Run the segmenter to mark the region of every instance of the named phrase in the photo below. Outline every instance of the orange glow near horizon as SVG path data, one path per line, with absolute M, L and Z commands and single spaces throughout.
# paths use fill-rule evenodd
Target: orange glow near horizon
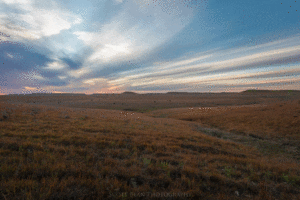
M 0 95 L 7 95 L 4 93 L 2 93 L 1 88 L 0 86 Z

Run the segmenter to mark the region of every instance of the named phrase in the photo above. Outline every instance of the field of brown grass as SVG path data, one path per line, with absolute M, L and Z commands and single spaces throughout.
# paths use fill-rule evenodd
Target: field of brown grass
M 296 91 L 271 92 L 267 91 L 248 91 L 243 93 L 217 94 L 164 94 L 142 95 L 138 94 L 75 96 L 68 95 L 62 96 L 0 96 L 0 199 L 208 199 L 300 199 L 300 170 L 299 166 L 300 140 L 300 94 Z

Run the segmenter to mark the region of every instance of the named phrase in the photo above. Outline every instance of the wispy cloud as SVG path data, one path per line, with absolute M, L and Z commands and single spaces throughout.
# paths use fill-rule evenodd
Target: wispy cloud
M 78 31 L 73 33 L 87 45 L 93 49 L 93 53 L 85 60 L 85 67 L 93 70 L 101 70 L 107 64 L 118 63 L 132 60 L 143 59 L 144 56 L 164 44 L 187 25 L 192 16 L 192 12 L 187 12 L 186 8 L 181 8 L 181 14 L 177 13 L 172 13 L 172 14 L 164 12 L 161 8 L 154 9 L 150 7 L 146 9 L 143 7 L 146 1 L 134 1 L 130 2 L 125 2 L 122 11 L 110 21 L 99 28 L 99 32 L 88 32 Z
M 275 75 L 288 74 L 293 75 L 295 72 L 298 76 L 300 72 L 296 70 L 298 65 L 292 67 L 288 65 L 292 60 L 286 58 L 298 58 L 300 46 L 299 41 L 299 35 L 288 40 L 278 41 L 264 44 L 254 48 L 259 52 L 253 51 L 253 47 L 245 47 L 229 50 L 225 52 L 219 51 L 212 53 L 201 55 L 197 57 L 194 57 L 177 61 L 162 62 L 154 63 L 154 65 L 143 69 L 138 69 L 122 73 L 120 77 L 110 81 L 110 83 L 121 86 L 128 85 L 135 87 L 142 87 L 152 85 L 158 86 L 159 85 L 185 84 L 191 86 L 191 84 L 203 83 L 208 84 L 225 84 L 221 81 L 234 82 L 237 84 L 242 78 L 245 82 L 246 79 L 251 77 L 257 79 L 266 75 L 271 75 L 274 79 L 279 80 Z M 274 70 L 277 63 L 285 65 L 280 67 L 281 70 L 267 72 L 260 68 L 267 66 Z M 247 52 L 240 57 L 236 57 L 236 52 Z M 289 47 L 285 47 L 287 41 L 293 44 Z M 246 71 L 251 69 L 255 70 L 250 73 Z M 255 82 L 254 80 L 246 80 L 250 83 Z M 219 57 L 225 59 L 220 61 Z M 282 44 L 281 48 L 277 44 Z M 287 65 L 287 69 L 283 67 Z
M 116 4 L 118 4 L 123 3 L 123 0 L 114 0 Z
M 70 29 L 72 25 L 78 24 L 82 22 L 81 17 L 59 7 L 59 6 L 56 2 L 27 0 L 3 0 L 0 3 L 1 8 L 0 21 L 0 30 L 10 37 L 5 37 L 4 35 L 0 35 L 0 39 L 3 41 L 14 41 L 31 40 L 35 40 L 39 39 L 43 37 L 48 37 L 53 35 L 58 34 L 63 30 Z
M 44 67 L 44 69 L 49 70 L 62 70 L 67 68 L 67 65 L 64 63 L 60 61 L 53 61 L 55 62 L 48 63 L 46 67 Z

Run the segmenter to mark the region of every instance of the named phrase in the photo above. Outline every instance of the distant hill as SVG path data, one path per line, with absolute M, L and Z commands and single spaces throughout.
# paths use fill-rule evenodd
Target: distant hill
M 240 93 L 292 93 L 290 92 L 295 93 L 300 93 L 300 90 L 259 90 L 254 89 L 250 90 L 243 91 Z
M 177 95 L 184 94 L 188 94 L 188 92 L 167 92 L 167 94 Z
M 121 94 L 123 95 L 138 95 L 138 93 L 127 91 L 126 91 Z

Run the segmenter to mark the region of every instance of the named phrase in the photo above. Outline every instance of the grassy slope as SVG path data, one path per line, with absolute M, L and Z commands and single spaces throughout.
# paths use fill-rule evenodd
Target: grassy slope
M 11 199 L 46 199 L 69 198 L 82 199 L 86 198 L 113 199 L 131 199 L 130 194 L 143 194 L 140 192 L 167 192 L 184 193 L 203 199 L 271 199 L 299 199 L 300 174 L 299 163 L 293 160 L 275 159 L 262 155 L 257 149 L 206 135 L 194 130 L 191 122 L 174 119 L 158 119 L 131 112 L 81 109 L 67 109 L 51 107 L 16 105 L 1 103 L 0 112 L 9 118 L 0 122 L 0 198 Z M 260 112 L 261 120 L 255 120 L 263 125 L 238 127 L 243 119 L 253 119 L 246 115 L 248 109 L 242 108 L 235 110 L 228 110 L 218 111 L 219 115 L 208 113 L 204 118 L 186 113 L 176 117 L 184 119 L 188 116 L 199 122 L 230 129 L 234 128 L 240 131 L 249 131 L 247 127 L 268 130 L 265 126 L 273 127 L 275 125 L 264 122 L 265 117 Z M 271 121 L 277 119 L 272 111 L 275 105 L 262 112 L 267 116 L 272 116 Z M 292 133 L 284 136 L 297 138 L 297 134 Z M 283 105 L 282 112 L 286 113 L 287 105 Z M 240 120 L 235 124 L 226 125 L 235 120 Z M 289 125 L 282 129 L 290 132 Z M 139 199 L 147 199 L 147 196 Z M 173 113 L 169 110 L 167 114 Z M 258 115 L 254 113 L 253 117 Z
M 288 157 L 300 161 L 300 104 L 299 100 L 289 101 L 273 103 L 266 105 L 236 106 L 228 107 L 200 108 L 184 108 L 164 110 L 155 111 L 148 114 L 149 116 L 156 117 L 166 117 L 183 120 L 195 122 L 195 129 L 207 134 L 229 139 L 244 144 L 254 146 L 263 153 L 275 157 Z M 206 127 L 213 127 L 212 131 Z
M 263 138 L 277 138 L 295 140 L 300 140 L 300 100 L 293 100 L 295 101 L 290 101 L 275 103 L 271 103 L 267 105 L 243 106 L 222 107 L 210 108 L 180 109 L 162 110 L 149 114 L 152 116 L 166 115 L 171 118 L 198 122 L 201 124 L 220 128 L 225 130 L 251 134 L 251 133 Z

